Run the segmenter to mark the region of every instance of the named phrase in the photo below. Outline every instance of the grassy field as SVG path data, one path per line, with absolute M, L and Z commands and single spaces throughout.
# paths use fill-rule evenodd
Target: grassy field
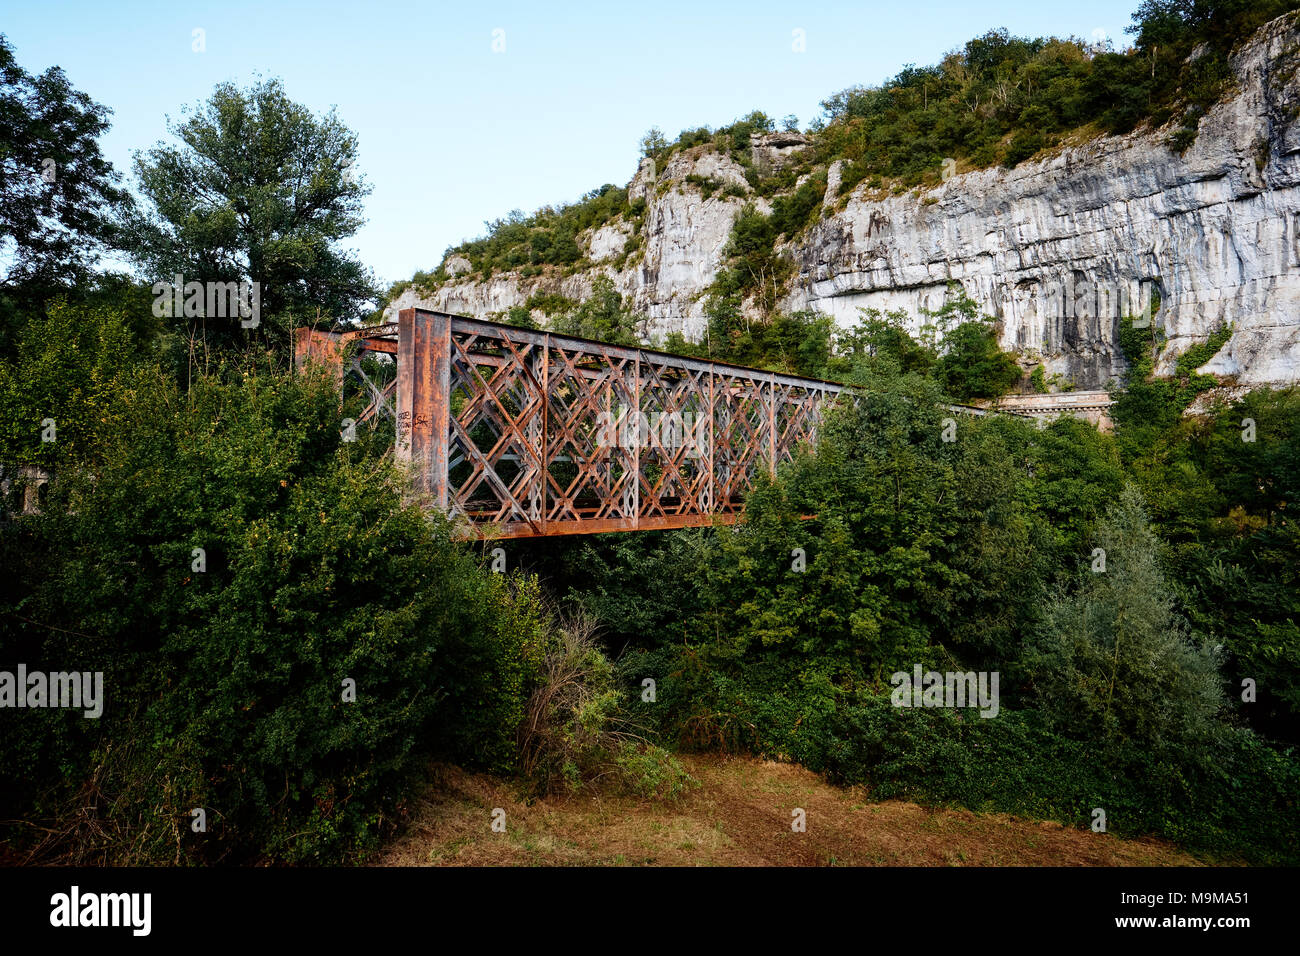
M 1200 865 L 1198 860 L 1168 843 L 1153 839 L 1132 840 L 998 814 L 978 814 L 963 810 L 932 809 L 901 801 L 873 802 L 861 788 L 837 788 L 798 766 L 752 759 L 696 755 L 681 758 L 698 785 L 678 802 L 652 802 L 624 796 L 584 795 L 526 801 L 509 781 L 444 765 L 433 768 L 429 789 L 412 814 L 411 826 L 374 861 L 378 865 L 415 866 L 550 865 L 801 866 L 840 865 L 938 866 L 1061 866 Z M 806 812 L 806 833 L 791 832 L 792 811 L 798 807 Z M 505 810 L 505 832 L 492 832 L 493 809 Z

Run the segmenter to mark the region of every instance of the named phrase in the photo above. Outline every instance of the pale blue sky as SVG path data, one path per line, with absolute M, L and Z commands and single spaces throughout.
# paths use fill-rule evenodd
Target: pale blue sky
M 6 0 L 0 26 L 29 72 L 60 64 L 75 86 L 115 112 L 103 146 L 114 165 L 129 176 L 131 153 L 165 137 L 165 118 L 206 97 L 220 80 L 248 83 L 257 74 L 282 76 L 290 96 L 320 112 L 337 105 L 341 119 L 360 135 L 360 169 L 375 188 L 367 203 L 368 222 L 352 244 L 385 283 L 437 265 L 446 246 L 482 233 L 484 220 L 569 200 L 606 182 L 624 184 L 636 169 L 639 137 L 653 125 L 672 137 L 684 127 L 723 125 L 757 107 L 778 118 L 793 112 L 806 127 L 827 95 L 851 85 L 879 83 L 907 63 L 928 64 L 987 29 L 1003 26 L 1019 35 L 1091 36 L 1100 29 L 1120 48 L 1138 0 L 1097 0 L 1088 4 L 1023 0 L 792 3 L 764 0 L 742 3 L 663 0 L 633 4 L 454 3 L 342 2 L 75 2 Z M 193 52 L 192 31 L 205 30 L 206 51 Z M 806 52 L 792 50 L 795 29 L 805 31 Z M 504 52 L 493 52 L 493 30 L 504 30 Z

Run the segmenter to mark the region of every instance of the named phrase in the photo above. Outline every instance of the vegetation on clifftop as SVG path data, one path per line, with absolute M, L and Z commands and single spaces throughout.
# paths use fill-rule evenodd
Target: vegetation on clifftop
M 750 150 L 754 137 L 776 131 L 776 120 L 757 110 L 721 128 L 700 127 L 682 131 L 672 142 L 654 128 L 641 140 L 642 155 L 653 159 L 659 175 L 675 153 L 698 147 L 724 153 L 740 164 L 753 194 L 775 198 L 771 220 L 760 224 L 751 209 L 739 216 L 728 266 L 714 291 L 751 294 L 767 309 L 785 277 L 772 249 L 779 238 L 791 238 L 819 213 L 827 166 L 841 160 L 840 196 L 864 182 L 899 189 L 938 182 L 947 171 L 1002 165 L 1011 167 L 1075 135 L 1127 132 L 1145 123 L 1157 128 L 1173 121 L 1169 145 L 1182 150 L 1194 141 L 1200 117 L 1232 87 L 1229 58 L 1261 25 L 1300 7 L 1300 0 L 1144 0 L 1132 16 L 1133 47 L 1117 52 L 1109 40 L 1090 41 L 1072 37 L 1017 37 L 1004 29 L 992 30 L 928 66 L 909 65 L 877 86 L 854 86 L 834 94 L 821 103 L 823 114 L 810 125 L 811 150 L 778 170 L 756 167 Z M 625 191 L 607 184 L 568 206 L 545 207 L 529 217 L 518 211 L 487 224 L 486 236 L 454 246 L 445 255 L 467 257 L 477 275 L 509 270 L 537 276 L 546 267 L 572 267 L 580 262 L 579 234 L 621 216 L 640 226 Z M 427 290 L 448 277 L 444 271 L 417 274 L 413 282 Z M 697 185 L 708 198 L 720 190 L 703 180 Z M 819 170 L 813 180 L 795 188 L 800 174 Z M 798 126 L 793 117 L 785 118 L 783 129 Z

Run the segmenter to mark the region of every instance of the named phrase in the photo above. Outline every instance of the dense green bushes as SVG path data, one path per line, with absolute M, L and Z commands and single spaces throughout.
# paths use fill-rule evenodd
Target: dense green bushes
M 1013 813 L 1088 828 L 1097 808 L 1105 811 L 1107 831 L 1129 837 L 1157 834 L 1220 859 L 1293 865 L 1298 861 L 1292 836 L 1300 825 L 1296 794 L 1300 780 L 1300 759 L 1243 729 L 1223 725 L 1191 746 L 1103 743 L 1053 725 L 1039 710 L 1004 707 L 988 720 L 969 710 L 897 708 L 887 693 L 839 688 L 812 667 L 783 680 L 752 678 L 706 662 L 700 650 L 630 654 L 622 664 L 630 683 L 649 675 L 659 680 L 659 702 L 639 705 L 638 718 L 660 721 L 662 732 L 686 747 L 751 752 L 800 763 L 840 784 L 866 784 L 875 799 L 904 799 L 963 806 L 979 811 Z
M 1135 362 L 1124 391 L 1115 397 L 1116 447 L 1149 502 L 1154 526 L 1170 547 L 1171 579 L 1195 628 L 1224 644 L 1224 672 L 1231 677 L 1229 701 L 1258 728 L 1289 740 L 1300 739 L 1300 615 L 1296 570 L 1300 538 L 1287 506 L 1300 495 L 1300 393 L 1296 389 L 1252 391 L 1237 401 L 1210 401 L 1204 415 L 1184 416 L 1183 411 L 1213 379 L 1193 371 L 1226 336 L 1226 330 L 1214 336 L 1207 347 L 1191 350 L 1180 359 L 1175 375 L 1164 380 L 1152 377 L 1149 357 Z M 1241 702 L 1242 680 L 1255 680 L 1259 698 L 1250 704 Z
M 630 682 L 649 676 L 659 679 L 659 702 L 639 705 L 638 717 L 659 720 L 664 733 L 688 747 L 749 752 L 795 761 L 841 784 L 866 784 L 875 799 L 909 799 L 1054 820 L 1083 828 L 1092 826 L 1096 808 L 1105 811 L 1107 831 L 1130 837 L 1156 834 L 1222 859 L 1293 865 L 1298 861 L 1292 836 L 1300 826 L 1296 794 L 1300 779 L 1300 759 L 1239 728 L 1223 726 L 1189 746 L 1102 742 L 1054 725 L 1038 710 L 1003 707 L 995 718 L 981 718 L 976 711 L 894 707 L 887 692 L 839 687 L 811 666 L 780 680 L 739 673 L 722 663 L 706 663 L 704 652 L 687 650 L 674 655 L 665 651 L 628 655 L 623 666 Z
M 1134 48 L 1121 53 L 1074 39 L 1012 37 L 1006 30 L 993 30 L 929 67 L 908 67 L 877 88 L 850 87 L 821 103 L 829 119 L 817 140 L 821 160 L 849 159 L 841 187 L 844 192 L 870 176 L 896 177 L 909 184 L 938 179 L 940 163 L 948 157 L 973 166 L 1016 165 L 1072 130 L 1091 123 L 1110 132 L 1127 132 L 1146 120 L 1157 126 L 1176 116 L 1183 120 L 1174 144 L 1183 149 L 1194 139 L 1197 120 L 1227 89 L 1231 76 L 1226 59 L 1235 47 L 1266 22 L 1296 8 L 1295 0 L 1193 0 L 1145 0 L 1133 16 Z
M 631 212 L 626 189 L 607 184 L 588 193 L 572 204 L 544 208 L 528 216 L 517 210 L 502 219 L 487 223 L 488 235 L 453 247 L 446 254 L 464 256 L 484 278 L 497 271 L 549 265 L 571 266 L 583 257 L 577 240 L 578 234 L 589 228 L 598 228 L 621 214 Z
M 1072 737 L 1055 730 L 1033 711 L 1001 711 L 995 720 L 943 709 L 899 709 L 882 696 L 866 698 L 836 710 L 821 767 L 835 781 L 869 784 L 877 798 L 921 799 L 1057 820 L 1073 826 L 1090 827 L 1096 809 L 1104 809 L 1108 831 L 1131 837 L 1157 833 L 1182 844 L 1226 858 L 1295 865 L 1297 857 L 1292 836 L 1300 826 L 1300 814 L 1295 797 L 1300 779 L 1300 760 L 1271 748 L 1250 732 L 1225 727 L 1192 748 L 1124 745 L 1102 748 L 1096 741 Z
M 631 623 L 611 625 L 625 651 L 619 669 L 630 691 L 648 676 L 659 685 L 656 703 L 634 702 L 632 716 L 682 746 L 739 750 L 794 760 L 841 781 L 868 783 L 875 795 L 945 801 L 1090 825 L 1094 808 L 1104 809 L 1112 833 L 1156 833 L 1224 858 L 1293 863 L 1300 758 L 1242 726 L 1234 711 L 1273 733 L 1295 685 L 1294 601 L 1283 593 L 1295 572 L 1276 566 L 1277 583 L 1247 563 L 1250 553 L 1268 562 L 1295 561 L 1296 540 L 1287 523 L 1199 528 L 1201 537 L 1167 549 L 1159 516 L 1150 525 L 1121 456 L 1122 441 L 1075 420 L 1060 420 L 1041 430 L 1014 418 L 954 419 L 948 433 L 938 388 L 917 373 L 900 374 L 893 357 L 910 351 L 885 322 L 859 361 L 891 365 L 863 375 L 874 388 L 828 421 L 817 454 L 797 460 L 750 496 L 743 526 L 622 543 L 612 555 L 583 544 L 569 590 L 585 606 Z M 1001 677 L 999 715 L 982 719 L 975 710 L 899 709 L 889 702 L 890 676 L 920 664 L 925 670 L 996 671 Z M 1247 486 L 1290 488 L 1299 462 L 1278 414 L 1263 393 L 1252 398 L 1269 449 L 1260 460 L 1219 458 L 1223 503 L 1265 515 L 1269 505 Z M 654 581 L 639 601 L 614 593 L 615 561 Z M 1240 661 L 1246 660 L 1271 700 L 1241 703 Z
M 549 630 L 540 659 L 541 679 L 530 697 L 519 733 L 520 770 L 536 792 L 571 792 L 613 784 L 640 797 L 678 797 L 693 782 L 678 760 L 659 746 L 647 745 L 640 733 L 641 727 L 627 718 L 625 694 L 615 678 L 615 668 L 602 649 L 594 621 L 578 613 Z
M 94 455 L 98 426 L 109 412 L 109 404 L 138 347 L 131 334 L 128 316 L 122 309 L 105 306 L 77 309 L 63 299 L 53 301 L 48 310 L 17 327 L 12 362 L 0 363 L 0 406 L 7 412 L 0 421 L 0 461 L 11 467 L 24 464 L 56 468 L 60 461 L 86 459 Z M 52 419 L 52 429 L 41 423 Z
M 557 332 L 616 344 L 637 346 L 644 319 L 632 310 L 624 306 L 622 296 L 614 287 L 612 280 L 607 275 L 599 275 L 593 278 L 591 295 L 580 304 L 554 315 L 550 327 Z
M 27 384 L 3 390 L 5 422 L 35 432 L 45 414 L 59 421 L 68 437 L 42 517 L 9 517 L 0 527 L 0 655 L 4 669 L 103 671 L 108 704 L 98 721 L 59 710 L 8 711 L 0 730 L 6 820 L 37 813 L 59 837 L 46 850 L 86 861 L 329 860 L 371 844 L 398 812 L 404 779 L 423 757 L 434 753 L 501 770 L 513 768 L 523 707 L 536 685 L 544 616 L 535 587 L 485 573 L 441 524 L 403 501 L 401 476 L 363 444 L 341 441 L 337 400 L 330 382 L 238 368 L 196 380 L 185 393 L 147 361 L 119 361 L 90 400 L 52 388 L 60 372 L 118 352 L 80 353 L 76 337 L 46 339 L 48 361 L 6 368 L 3 381 Z M 85 311 L 73 314 L 91 339 L 112 344 L 119 321 Z M 207 809 L 207 833 L 189 830 L 194 808 Z M 36 336 L 67 317 L 57 305 Z

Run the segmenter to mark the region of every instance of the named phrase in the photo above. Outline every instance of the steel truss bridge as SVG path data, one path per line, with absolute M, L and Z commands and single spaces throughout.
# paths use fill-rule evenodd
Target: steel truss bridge
M 342 393 L 347 380 L 361 385 L 366 403 L 353 427 L 387 417 L 395 424 L 395 453 L 409 468 L 417 497 L 467 523 L 469 532 L 484 537 L 520 537 L 675 528 L 734 522 L 760 474 L 775 475 L 777 467 L 813 441 L 830 403 L 844 387 L 833 383 L 515 327 L 423 309 L 405 309 L 395 322 L 337 334 L 302 328 L 295 331 L 295 365 L 322 364 L 333 371 Z M 367 355 L 388 357 L 365 363 Z

